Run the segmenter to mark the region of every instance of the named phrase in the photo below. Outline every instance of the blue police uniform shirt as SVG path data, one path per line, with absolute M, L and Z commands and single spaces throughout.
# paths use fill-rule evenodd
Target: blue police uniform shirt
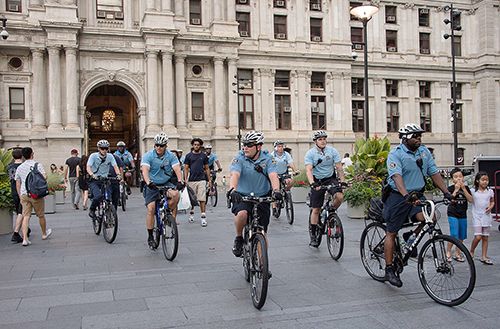
M 155 149 L 152 150 L 147 152 L 142 158 L 141 165 L 146 165 L 150 167 L 149 173 L 150 179 L 153 183 L 159 185 L 163 185 L 167 183 L 171 176 L 172 169 L 175 165 L 179 165 L 179 161 L 175 155 L 171 152 L 165 149 L 165 153 L 162 158 L 159 157 Z
M 122 166 L 125 170 L 126 167 L 130 166 L 132 161 L 133 161 L 133 157 L 131 153 L 127 150 L 123 150 L 125 151 L 122 153 L 118 150 L 113 154 L 119 156 L 122 161 L 125 164 Z
M 259 157 L 255 162 L 245 156 L 243 149 L 232 160 L 230 167 L 230 172 L 236 171 L 236 172 L 240 173 L 240 177 L 238 181 L 237 192 L 245 196 L 250 196 L 251 192 L 256 196 L 263 196 L 267 195 L 271 188 L 268 178 L 270 173 L 277 172 L 277 166 L 276 162 L 270 153 L 266 150 L 262 150 Z M 257 164 L 261 166 L 263 170 L 263 174 L 254 169 Z
M 287 166 L 292 163 L 293 163 L 293 160 L 291 156 L 288 152 L 284 151 L 281 157 L 277 155 L 277 151 L 274 151 L 271 155 L 274 157 L 277 163 L 277 172 L 279 175 L 286 174 L 287 172 Z
M 100 152 L 96 152 L 92 154 L 91 154 L 88 159 L 87 165 L 90 166 L 93 173 L 98 176 L 103 176 L 107 177 L 111 167 L 117 166 L 116 160 L 115 159 L 113 155 L 109 153 L 106 154 L 106 157 L 104 161 L 100 158 L 99 153 Z
M 219 160 L 218 159 L 217 157 L 214 153 L 210 153 L 210 155 L 208 155 L 208 163 L 209 167 L 215 166 L 214 165 L 214 163 Z
M 326 146 L 323 152 L 320 152 L 317 147 L 312 148 L 306 153 L 305 158 L 305 165 L 313 165 L 312 174 L 317 179 L 321 179 L 328 178 L 334 175 L 335 171 L 335 163 L 341 162 L 341 158 L 340 155 L 336 149 L 330 146 Z M 322 159 L 322 162 L 318 164 L 318 159 Z
M 389 177 L 388 182 L 393 189 L 397 191 L 396 186 L 392 177 L 395 173 L 401 175 L 404 182 L 405 187 L 409 193 L 422 190 L 425 185 L 424 179 L 422 175 L 433 175 L 439 172 L 434 160 L 430 152 L 426 147 L 422 145 L 414 152 L 410 151 L 404 144 L 400 144 L 400 145 L 392 149 L 389 154 L 387 160 L 387 165 Z M 418 167 L 417 162 L 418 158 L 422 159 L 423 164 L 421 169 Z
M 113 155 L 117 164 L 118 168 L 122 168 L 124 167 L 124 163 L 118 155 L 114 154 Z M 115 173 L 115 171 L 113 167 L 110 167 L 109 172 L 109 176 L 107 177 L 116 177 L 119 172 L 117 173 Z

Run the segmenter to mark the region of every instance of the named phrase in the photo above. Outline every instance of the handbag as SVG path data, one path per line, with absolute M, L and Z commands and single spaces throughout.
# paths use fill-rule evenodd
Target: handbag
M 178 209 L 181 210 L 187 209 L 191 209 L 191 204 L 188 190 L 187 188 L 183 188 L 180 195 L 180 201 L 178 205 Z
M 193 190 L 188 184 L 187 189 L 189 195 L 190 203 L 192 207 L 200 205 L 199 204 L 195 194 L 194 190 Z

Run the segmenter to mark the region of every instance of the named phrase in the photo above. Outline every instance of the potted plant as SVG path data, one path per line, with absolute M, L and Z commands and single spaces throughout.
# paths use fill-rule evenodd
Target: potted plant
M 59 175 L 52 174 L 47 176 L 47 182 L 49 193 L 50 194 L 45 197 L 45 213 L 52 213 L 56 212 L 56 186 L 59 186 L 58 189 L 61 189 L 61 179 Z M 63 193 L 65 192 L 61 192 L 59 193 Z
M 425 178 L 426 182 L 424 190 L 424 195 L 426 198 L 427 199 L 433 199 L 434 195 L 439 195 L 441 192 L 434 184 L 430 176 L 426 176 Z
M 299 203 L 306 202 L 306 198 L 308 194 L 310 189 L 309 186 L 309 182 L 306 175 L 306 172 L 305 167 L 304 169 L 300 169 L 301 173 L 299 175 L 292 177 L 293 181 L 291 190 L 292 200 L 295 203 Z
M 52 188 L 54 189 L 56 198 L 56 204 L 64 204 L 65 202 L 65 196 L 66 186 L 61 184 L 57 184 L 59 185 L 54 185 Z
M 11 193 L 11 187 L 9 178 L 6 170 L 7 166 L 12 162 L 12 156 L 11 151 L 5 151 L 5 149 L 0 149 L 0 234 L 8 234 L 12 232 L 13 228 L 13 221 L 12 213 L 14 205 Z
M 374 197 L 380 197 L 381 193 L 382 185 L 381 186 L 382 179 L 357 168 L 353 170 L 352 169 L 353 175 L 349 181 L 350 185 L 349 188 L 344 191 L 344 199 L 348 204 L 348 217 L 355 218 L 364 218 L 370 199 Z

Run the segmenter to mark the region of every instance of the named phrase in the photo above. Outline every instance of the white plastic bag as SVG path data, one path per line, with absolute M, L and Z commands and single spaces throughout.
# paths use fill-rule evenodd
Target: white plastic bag
M 178 204 L 178 210 L 186 210 L 191 208 L 191 205 L 189 195 L 187 188 L 183 188 L 180 195 L 180 200 Z

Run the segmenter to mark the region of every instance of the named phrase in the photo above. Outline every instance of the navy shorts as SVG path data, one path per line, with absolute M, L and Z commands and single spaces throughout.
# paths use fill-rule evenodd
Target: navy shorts
M 310 207 L 315 208 L 320 208 L 322 207 L 324 202 L 324 198 L 326 190 L 322 189 L 318 191 L 314 190 L 316 189 L 311 189 L 310 194 Z M 322 185 L 338 185 L 338 180 L 333 177 L 329 177 L 331 178 L 327 178 L 320 180 L 319 180 L 315 178 L 314 180 Z M 340 187 L 336 188 L 335 188 L 332 194 L 334 194 L 338 192 L 342 193 L 342 189 Z
M 270 210 L 270 204 L 265 202 L 258 204 L 258 213 L 260 218 L 259 222 L 261 226 L 263 226 L 265 232 L 267 232 L 268 224 L 269 226 Z M 232 213 L 235 215 L 241 211 L 245 209 L 250 216 L 251 216 L 253 207 L 253 203 L 249 202 L 244 202 L 240 203 L 237 203 L 232 205 Z
M 391 233 L 395 233 L 399 231 L 402 227 L 405 222 L 409 217 L 413 220 L 415 215 L 422 212 L 422 206 L 414 206 L 408 203 L 403 196 L 399 193 L 392 193 L 387 199 L 384 205 L 382 215 L 386 222 L 386 231 Z M 419 200 L 426 200 L 426 198 L 422 196 Z
M 149 203 L 154 202 L 160 199 L 159 190 L 152 190 L 146 186 L 145 185 L 143 192 L 143 196 L 145 199 L 145 205 L 147 206 Z M 159 187 L 165 187 L 163 186 L 171 187 L 175 187 L 172 183 L 168 182 L 166 184 L 162 185 L 156 185 Z

